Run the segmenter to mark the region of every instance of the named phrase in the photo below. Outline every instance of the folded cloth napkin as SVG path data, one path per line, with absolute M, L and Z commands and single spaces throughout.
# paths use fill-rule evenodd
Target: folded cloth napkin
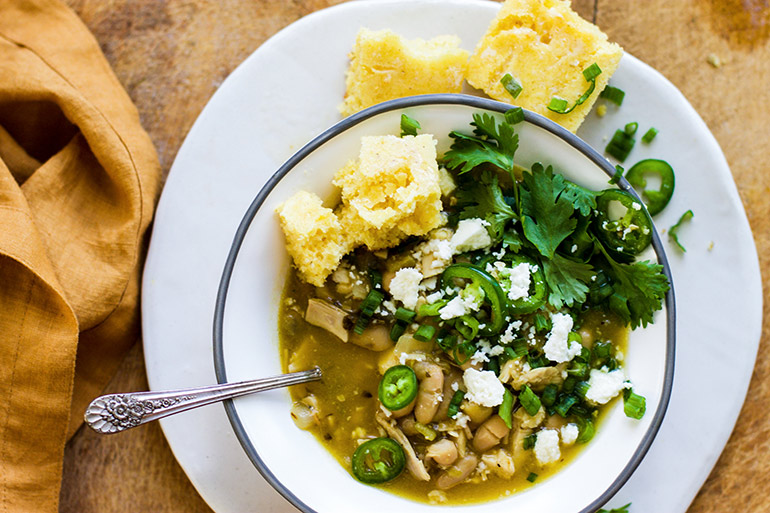
M 0 511 L 57 511 L 64 443 L 81 423 L 86 404 L 99 394 L 138 335 L 138 293 L 144 237 L 154 209 L 161 175 L 156 153 L 147 134 L 143 131 L 135 107 L 110 68 L 93 36 L 69 8 L 56 0 L 0 0 Z

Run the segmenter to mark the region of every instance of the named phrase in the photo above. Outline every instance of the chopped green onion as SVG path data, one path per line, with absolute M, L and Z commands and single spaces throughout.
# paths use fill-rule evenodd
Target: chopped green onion
M 566 113 L 569 102 L 565 99 L 557 97 L 552 97 L 547 108 L 552 111 L 559 113 Z
M 514 125 L 524 121 L 525 118 L 523 109 L 520 107 L 513 107 L 505 112 L 504 116 L 507 123 Z
M 555 403 L 558 392 L 558 386 L 554 384 L 548 384 L 544 389 L 541 396 L 541 400 L 544 405 L 548 407 L 552 406 Z
M 561 397 L 558 403 L 554 408 L 556 412 L 560 415 L 565 418 L 567 417 L 572 406 L 578 402 L 578 399 L 574 395 L 570 394 L 566 394 Z
M 620 165 L 616 165 L 615 168 L 616 171 L 612 178 L 608 181 L 608 183 L 613 185 L 618 183 L 624 172 L 624 168 Z
M 473 340 L 478 335 L 480 323 L 476 318 L 470 315 L 464 315 L 457 318 L 454 323 L 455 329 L 467 340 Z
M 642 141 L 646 144 L 648 144 L 652 142 L 652 141 L 658 133 L 659 132 L 655 127 L 651 127 L 642 137 Z
M 524 450 L 528 450 L 532 449 L 535 445 L 537 435 L 536 433 L 532 433 L 524 438 L 522 444 Z
M 615 105 L 621 106 L 624 100 L 625 92 L 621 89 L 609 85 L 600 93 L 600 97 L 606 99 L 611 102 L 617 104 Z
M 688 210 L 681 216 L 677 223 L 670 228 L 668 233 L 671 240 L 673 240 L 682 252 L 686 252 L 685 248 L 680 242 L 678 238 L 678 232 L 682 224 L 683 223 L 692 219 L 694 215 L 692 210 Z
M 419 341 L 425 342 L 429 342 L 434 336 L 436 332 L 436 327 L 429 325 L 421 325 L 414 334 L 414 338 Z
M 627 158 L 633 148 L 636 140 L 624 130 L 617 129 L 615 133 L 610 141 L 605 148 L 605 152 L 622 162 Z
M 550 331 L 552 327 L 552 323 L 550 319 L 543 314 L 537 313 L 534 317 L 534 321 L 536 332 L 541 333 L 541 332 Z
M 497 358 L 492 358 L 486 364 L 486 370 L 490 370 L 494 372 L 496 376 L 499 376 L 500 372 L 500 368 L 499 361 Z
M 515 339 L 512 343 L 510 347 L 514 351 L 515 357 L 520 357 L 528 354 L 528 347 L 526 341 L 522 338 L 518 339 Z
M 584 399 L 590 387 L 587 381 L 581 381 L 576 384 L 574 389 L 574 393 L 580 398 Z
M 578 381 L 574 376 L 569 376 L 568 374 L 568 376 L 564 381 L 562 384 L 562 391 L 566 393 L 571 393 L 574 389 L 575 386 Z
M 360 308 L 360 312 L 354 328 L 354 333 L 361 335 L 368 325 L 372 316 L 376 310 L 381 304 L 384 298 L 384 294 L 381 292 L 372 288 L 362 303 Z
M 541 401 L 539 397 L 530 389 L 528 385 L 524 385 L 524 386 L 519 395 L 519 399 L 523 407 L 527 413 L 531 416 L 535 416 L 541 407 Z
M 610 342 L 598 342 L 593 345 L 592 351 L 594 359 L 600 360 L 606 358 L 610 356 L 612 347 Z
M 646 401 L 645 397 L 634 393 L 631 389 L 626 389 L 624 392 L 624 412 L 627 417 L 635 419 L 641 419 L 644 415 L 646 411 Z
M 420 123 L 406 114 L 402 113 L 400 126 L 401 128 L 401 138 L 407 135 L 416 136 L 418 131 L 421 127 Z
M 636 122 L 631 122 L 627 124 L 626 124 L 624 128 L 624 132 L 630 136 L 631 136 L 635 135 L 638 129 L 638 123 Z
M 431 304 L 424 304 L 419 306 L 417 312 L 420 317 L 437 316 L 439 315 L 439 311 L 448 303 L 448 300 L 443 299 Z
M 463 341 L 463 343 L 455 345 L 452 351 L 452 355 L 455 362 L 458 366 L 461 366 L 468 362 L 472 356 L 476 351 L 475 345 L 469 341 Z M 464 358 L 458 358 L 461 354 Z
M 599 76 L 603 72 L 600 68 L 597 63 L 593 63 L 587 68 L 582 72 L 586 81 L 596 80 L 594 79 Z
M 416 315 L 416 312 L 406 309 L 402 307 L 398 307 L 398 308 L 395 314 L 395 318 L 399 321 L 402 321 L 408 323 L 413 321 Z
M 406 329 L 407 325 L 405 322 L 397 321 L 392 327 L 390 333 L 390 340 L 396 341 L 403 335 Z
M 582 417 L 577 417 L 576 421 L 578 425 L 579 432 L 577 440 L 578 443 L 586 443 L 592 439 L 595 433 L 595 428 L 593 423 L 590 419 Z
M 533 370 L 534 369 L 544 367 L 548 365 L 548 360 L 542 354 L 534 355 L 531 352 L 527 357 L 527 362 Z
M 384 294 L 377 290 L 371 289 L 368 294 L 362 303 L 360 309 L 362 314 L 365 314 L 369 316 L 373 315 L 374 311 L 380 306 L 384 298 Z
M 506 90 L 512 97 L 514 100 L 518 97 L 523 89 L 522 84 L 507 72 L 500 81 L 503 86 Z
M 369 268 L 368 273 L 369 273 L 370 283 L 372 289 L 380 289 L 382 284 L 382 273 L 378 270 L 374 268 Z
M 572 365 L 567 371 L 568 374 L 576 377 L 580 379 L 587 379 L 589 372 L 589 368 L 587 363 L 581 362 L 575 362 L 573 361 Z
M 448 353 L 452 351 L 457 345 L 458 336 L 453 334 L 442 336 L 441 335 L 437 341 L 437 345 L 444 351 Z
M 538 477 L 538 474 L 533 472 L 530 472 L 527 477 L 526 480 L 533 484 Z
M 568 102 L 562 98 L 552 97 L 547 107 L 551 111 L 561 114 L 567 114 L 586 101 L 593 92 L 596 84 L 595 80 L 598 75 L 601 74 L 601 70 L 597 64 L 595 62 L 583 71 L 584 77 L 590 84 L 587 90 L 577 99 L 572 107 L 568 108 Z
M 455 418 L 459 412 L 459 408 L 461 404 L 465 394 L 465 392 L 461 390 L 457 390 L 451 398 L 447 413 L 450 418 Z

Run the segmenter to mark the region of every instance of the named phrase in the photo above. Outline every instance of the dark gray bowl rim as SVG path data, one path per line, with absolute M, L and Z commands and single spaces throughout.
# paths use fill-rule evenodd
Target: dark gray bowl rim
M 279 181 L 307 156 L 328 141 L 367 119 L 386 112 L 418 106 L 433 105 L 460 105 L 502 113 L 512 108 L 509 104 L 485 98 L 461 94 L 430 94 L 392 100 L 371 107 L 342 120 L 311 140 L 284 163 L 268 180 L 253 200 L 237 228 L 224 268 L 217 295 L 213 325 L 213 351 L 215 371 L 218 383 L 227 383 L 227 378 L 224 358 L 223 335 L 224 311 L 231 277 L 240 248 L 252 221 L 260 207 Z M 593 513 L 609 501 L 627 481 L 639 465 L 649 449 L 661 425 L 669 403 L 673 384 L 675 347 L 675 313 L 674 286 L 669 264 L 657 230 L 653 230 L 652 246 L 671 286 L 666 296 L 667 343 L 664 382 L 659 403 L 649 428 L 628 463 L 607 490 L 579 513 Z M 269 484 L 290 503 L 304 513 L 318 513 L 293 494 L 270 470 L 261 458 L 248 436 L 232 400 L 226 400 L 223 405 L 238 440 L 252 462 Z M 524 109 L 524 120 L 551 133 L 564 140 L 593 162 L 611 178 L 616 171 L 609 161 L 579 137 L 552 121 L 538 114 Z M 625 178 L 621 178 L 617 186 L 639 198 Z

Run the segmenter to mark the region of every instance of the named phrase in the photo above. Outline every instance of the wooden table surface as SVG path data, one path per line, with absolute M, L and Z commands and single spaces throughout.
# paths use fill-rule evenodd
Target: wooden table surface
M 754 234 L 763 275 L 764 313 L 762 340 L 747 399 L 732 436 L 711 475 L 692 504 L 688 513 L 736 511 L 770 512 L 770 418 L 766 413 L 770 404 L 770 336 L 768 278 L 770 274 L 770 170 L 766 161 L 770 143 L 770 6 L 767 0 L 573 0 L 573 7 L 631 53 L 660 71 L 682 91 L 710 127 L 727 157 Z M 143 124 L 156 145 L 164 173 L 168 171 L 187 132 L 205 104 L 229 73 L 272 34 L 306 14 L 338 2 L 333 0 L 66 0 L 93 32 L 118 77 L 138 107 Z M 176 462 L 157 424 L 150 424 L 115 437 L 102 437 L 82 428 L 66 446 L 60 512 L 211 512 Z M 136 343 L 105 392 L 147 389 L 141 343 Z M 708 55 L 717 56 L 723 64 L 716 68 L 707 62 Z

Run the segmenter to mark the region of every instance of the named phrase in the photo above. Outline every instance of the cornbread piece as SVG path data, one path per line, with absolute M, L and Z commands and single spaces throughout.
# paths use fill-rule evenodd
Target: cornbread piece
M 350 58 L 350 66 L 347 74 L 345 100 L 339 109 L 346 116 L 383 101 L 413 95 L 435 93 L 457 93 L 461 91 L 469 53 L 459 48 L 460 41 L 459 37 L 448 35 L 440 36 L 428 41 L 421 39 L 407 40 L 389 30 L 373 31 L 363 28 L 358 33 Z
M 467 79 L 471 85 L 482 90 L 494 99 L 511 103 L 544 115 L 573 132 L 577 130 L 617 67 L 623 51 L 619 45 L 608 42 L 607 36 L 594 25 L 581 18 L 571 9 L 568 0 L 507 0 L 494 20 L 469 61 Z M 596 79 L 596 89 L 584 103 L 567 114 L 559 114 L 546 109 L 553 96 L 567 100 L 570 106 L 585 92 L 589 85 L 581 72 L 595 62 L 603 71 Z M 501 79 L 508 73 L 524 88 L 515 100 L 501 84 Z
M 287 250 L 304 281 L 317 286 L 322 286 L 327 276 L 338 266 L 341 259 L 350 248 L 345 244 L 340 223 L 331 209 L 323 207 L 321 199 L 313 193 L 301 191 L 293 195 L 276 209 L 286 240 Z
M 342 230 L 353 246 L 365 245 L 374 250 L 391 247 L 411 235 L 421 236 L 440 225 L 443 220 L 439 174 L 436 158 L 435 141 L 431 135 L 422 134 L 417 136 L 406 136 L 402 138 L 390 136 L 363 137 L 358 161 L 349 163 L 336 173 L 333 183 L 341 188 L 342 205 L 338 210 Z

